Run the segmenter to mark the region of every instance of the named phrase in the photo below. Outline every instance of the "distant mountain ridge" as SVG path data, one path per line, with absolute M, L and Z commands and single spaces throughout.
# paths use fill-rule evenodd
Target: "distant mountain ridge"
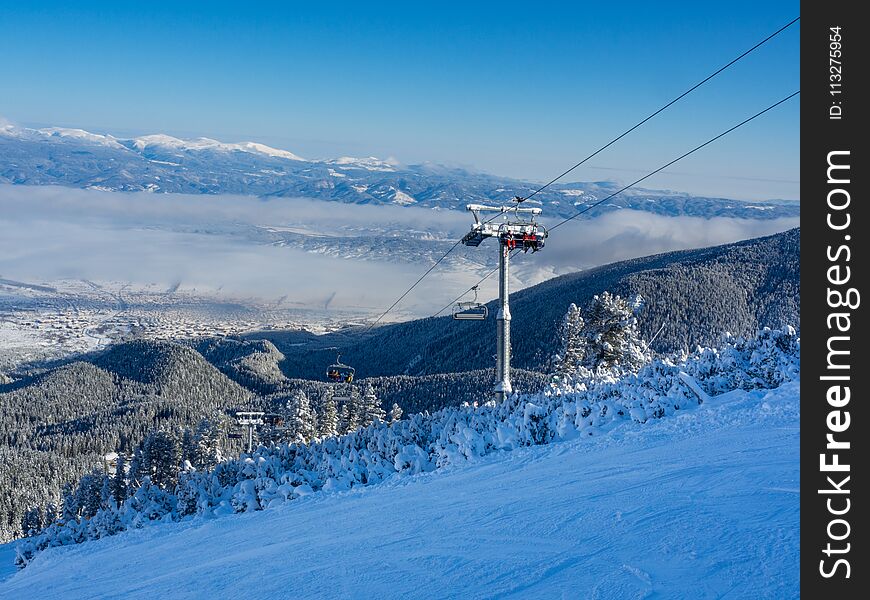
M 305 197 L 354 204 L 381 204 L 446 209 L 462 209 L 470 202 L 496 202 L 530 194 L 539 184 L 431 164 L 409 165 L 373 157 L 308 160 L 288 151 L 253 142 L 227 143 L 208 138 L 185 140 L 160 133 L 127 139 L 75 129 L 54 127 L 35 129 L 0 124 L 0 183 L 35 185 L 56 185 L 111 191 L 146 191 L 163 193 L 236 194 L 270 197 Z M 717 198 L 696 197 L 681 193 L 632 188 L 594 210 L 593 215 L 626 207 L 667 216 L 729 217 L 763 219 L 799 216 L 799 203 L 788 201 L 748 202 Z M 620 187 L 612 182 L 555 184 L 528 202 L 544 206 L 546 215 L 564 217 L 575 213 L 579 207 L 617 191 Z

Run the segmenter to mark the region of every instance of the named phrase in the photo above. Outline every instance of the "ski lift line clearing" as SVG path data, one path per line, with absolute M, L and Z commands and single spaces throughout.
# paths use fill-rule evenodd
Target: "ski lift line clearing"
M 486 306 L 478 302 L 478 287 L 476 284 L 470 291 L 474 291 L 474 300 L 469 302 L 458 302 L 453 311 L 453 319 L 458 320 L 485 320 L 488 315 L 488 310 Z

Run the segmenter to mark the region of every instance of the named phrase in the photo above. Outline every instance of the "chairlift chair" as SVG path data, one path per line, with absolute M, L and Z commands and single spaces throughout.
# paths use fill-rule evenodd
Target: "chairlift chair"
M 349 401 L 351 394 L 351 389 L 355 374 L 355 368 L 345 364 L 340 361 L 340 354 L 338 354 L 335 363 L 331 364 L 327 369 L 326 376 L 328 380 L 334 384 L 333 389 L 333 399 L 337 402 Z
M 285 423 L 285 419 L 284 415 L 272 413 L 269 413 L 264 416 L 263 420 L 265 424 L 270 426 L 279 428 L 283 427 Z
M 352 383 L 355 373 L 355 369 L 348 365 L 341 363 L 339 353 L 335 362 L 328 367 L 326 375 L 328 380 L 335 383 Z
M 472 289 L 475 295 L 474 300 L 469 302 L 458 302 L 453 310 L 453 319 L 458 320 L 485 320 L 488 315 L 488 310 L 486 306 L 477 302 L 477 294 L 478 286 L 474 286 Z

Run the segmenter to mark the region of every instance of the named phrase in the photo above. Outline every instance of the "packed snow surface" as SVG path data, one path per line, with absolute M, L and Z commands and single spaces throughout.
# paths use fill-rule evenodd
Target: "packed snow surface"
M 774 390 L 735 391 L 710 399 L 701 406 L 640 424 L 626 419 L 604 434 L 492 454 L 422 475 L 393 477 L 380 484 L 333 493 L 319 492 L 266 510 L 229 516 L 161 524 L 78 545 L 47 549 L 23 570 L 0 583 L 0 598 L 192 598 L 215 597 L 282 598 L 787 598 L 799 596 L 799 382 L 790 382 Z

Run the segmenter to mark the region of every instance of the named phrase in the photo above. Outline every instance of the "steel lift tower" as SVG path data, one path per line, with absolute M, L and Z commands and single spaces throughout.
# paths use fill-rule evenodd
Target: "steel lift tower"
M 253 440 L 253 432 L 256 427 L 264 424 L 263 418 L 265 413 L 254 411 L 236 411 L 236 417 L 238 425 L 243 427 L 247 427 L 248 431 L 247 451 L 249 455 L 252 452 Z
M 542 208 L 520 208 L 519 203 L 523 200 L 518 198 L 515 205 L 501 207 L 471 204 L 465 208 L 473 214 L 475 221 L 470 231 L 460 240 L 467 246 L 478 247 L 487 237 L 496 237 L 499 242 L 499 308 L 497 316 L 497 353 L 496 376 L 494 391 L 497 401 L 503 401 L 512 391 L 510 376 L 510 327 L 511 317 L 509 305 L 509 270 L 511 253 L 515 250 L 530 251 L 535 252 L 543 247 L 548 234 L 547 229 L 533 219 L 542 212 Z M 485 221 L 481 221 L 480 214 L 484 212 L 502 213 L 502 220 L 496 221 L 497 216 Z M 523 219 L 528 214 L 529 220 Z

